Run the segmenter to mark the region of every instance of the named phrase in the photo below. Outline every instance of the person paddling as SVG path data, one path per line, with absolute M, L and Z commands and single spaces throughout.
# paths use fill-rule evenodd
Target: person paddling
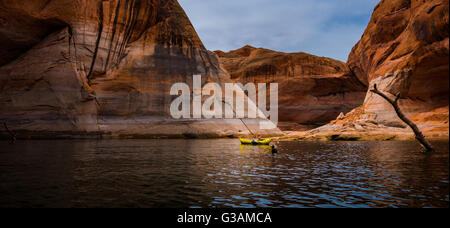
M 256 139 L 252 140 L 252 144 L 257 145 L 259 141 L 260 142 L 264 140 L 261 136 L 262 135 L 258 134 L 257 135 Z
M 259 133 L 257 136 L 257 140 L 259 141 L 263 141 L 263 139 Z

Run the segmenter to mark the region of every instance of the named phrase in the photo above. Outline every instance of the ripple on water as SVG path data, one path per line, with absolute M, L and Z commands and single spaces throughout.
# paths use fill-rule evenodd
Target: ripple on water
M 127 140 L 81 141 L 28 141 L 12 146 L 0 141 L 0 184 L 0 206 L 77 207 L 241 207 L 249 208 L 256 207 L 449 207 L 448 142 L 436 142 L 437 153 L 423 154 L 420 147 L 414 142 L 281 142 L 278 146 L 279 154 L 274 156 L 265 147 L 241 147 L 238 141 L 230 139 L 215 140 Z

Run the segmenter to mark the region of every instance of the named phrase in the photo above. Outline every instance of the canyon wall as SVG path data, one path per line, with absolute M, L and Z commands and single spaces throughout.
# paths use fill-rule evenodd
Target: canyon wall
M 300 134 L 304 138 L 351 139 L 391 139 L 400 136 L 410 137 L 412 133 L 396 116 L 392 107 L 380 97 L 367 91 L 375 85 L 390 96 L 401 95 L 400 107 L 430 137 L 448 137 L 449 54 L 448 0 L 383 0 L 376 7 L 368 26 L 361 39 L 352 50 L 347 63 L 303 53 L 283 53 L 249 46 L 227 53 L 219 51 L 213 53 L 206 50 L 183 10 L 176 0 L 40 0 L 0 0 L 0 122 L 5 122 L 22 137 L 163 137 L 236 136 L 250 133 L 240 120 L 225 119 L 199 120 L 192 119 L 176 120 L 169 117 L 169 106 L 174 97 L 169 95 L 170 86 L 178 82 L 192 83 L 192 74 L 202 74 L 202 83 L 216 82 L 222 85 L 227 82 L 279 83 L 280 126 L 288 130 L 301 130 L 333 121 L 325 126 Z M 246 121 L 252 130 L 258 131 L 258 121 Z M 281 134 L 276 128 L 272 131 L 259 131 L 264 134 Z M 7 135 L 4 130 L 0 130 L 0 135 Z
M 175 98 L 169 95 L 170 89 L 174 83 L 183 82 L 192 85 L 192 75 L 202 74 L 202 83 L 216 82 L 222 85 L 230 80 L 215 54 L 206 50 L 182 8 L 176 0 L 48 0 L 44 1 L 28 0 L 0 0 L 0 121 L 5 122 L 22 137 L 126 137 L 198 137 L 203 136 L 210 137 L 248 134 L 249 132 L 240 120 L 215 119 L 211 120 L 173 120 L 169 114 L 170 103 Z M 262 134 L 279 134 L 278 129 L 270 131 L 261 131 Z M 257 123 L 247 123 L 257 131 Z
M 316 56 L 304 53 L 285 53 L 248 46 L 226 53 L 220 51 L 216 51 L 225 69 L 230 73 L 232 80 L 243 83 L 279 83 L 279 127 L 285 130 L 303 130 L 323 125 L 336 118 L 342 113 L 346 113 L 363 103 L 367 87 L 351 74 L 345 63 L 328 58 Z
M 376 6 L 369 24 L 361 39 L 353 49 L 349 57 L 347 65 L 353 74 L 370 89 L 376 84 L 381 91 L 393 97 L 399 94 L 401 98 L 399 104 L 401 108 L 409 118 L 419 125 L 420 129 L 429 137 L 448 138 L 449 126 L 449 8 L 448 0 L 383 0 Z M 306 137 L 316 137 L 323 136 L 347 139 L 351 138 L 380 139 L 405 138 L 412 137 L 412 132 L 396 115 L 392 106 L 379 96 L 368 91 L 363 106 L 356 109 L 328 125 L 308 133 Z

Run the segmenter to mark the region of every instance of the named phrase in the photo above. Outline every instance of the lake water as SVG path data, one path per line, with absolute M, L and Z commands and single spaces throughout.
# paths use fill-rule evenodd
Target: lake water
M 279 155 L 272 155 L 267 147 L 241 146 L 235 138 L 214 140 L 111 140 L 89 141 L 20 141 L 14 146 L 5 141 L 0 143 L 0 207 L 186 207 L 337 207 L 449 207 L 449 142 L 434 142 L 437 152 L 425 155 L 416 142 L 283 142 L 278 144 Z

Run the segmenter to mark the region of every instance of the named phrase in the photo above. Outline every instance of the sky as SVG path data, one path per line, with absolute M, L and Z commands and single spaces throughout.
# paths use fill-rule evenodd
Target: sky
M 352 48 L 360 39 L 369 21 L 374 8 L 380 0 L 179 0 L 207 49 L 227 51 L 238 49 L 246 45 L 265 48 L 285 52 L 304 52 L 316 55 L 334 58 L 345 62 Z

